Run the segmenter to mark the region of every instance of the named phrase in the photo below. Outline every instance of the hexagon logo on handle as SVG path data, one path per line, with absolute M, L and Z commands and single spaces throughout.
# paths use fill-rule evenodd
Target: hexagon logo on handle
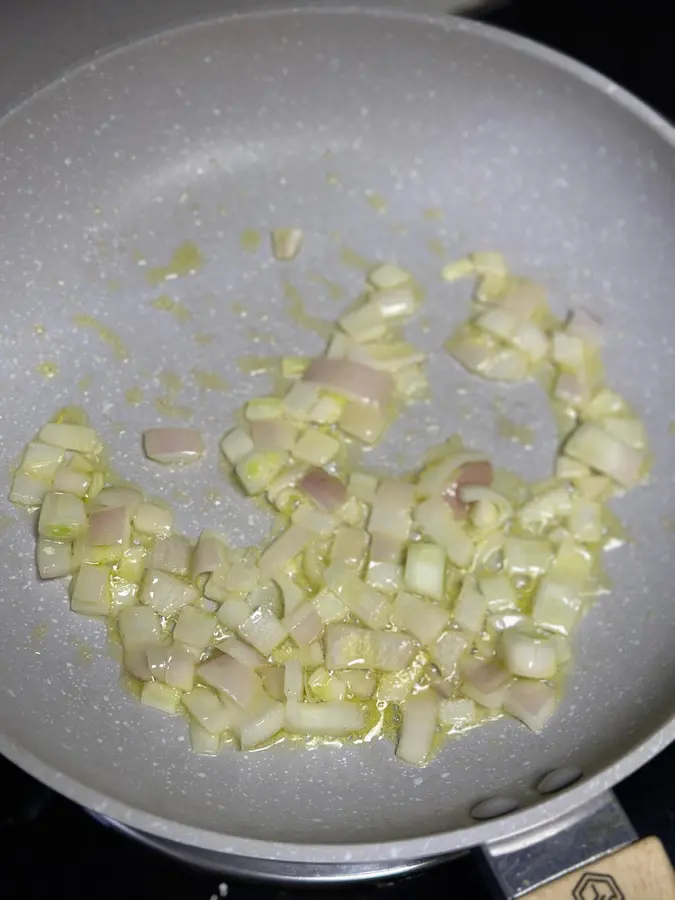
M 587 872 L 581 878 L 572 891 L 573 900 L 625 900 L 625 896 L 612 876 L 606 874 Z

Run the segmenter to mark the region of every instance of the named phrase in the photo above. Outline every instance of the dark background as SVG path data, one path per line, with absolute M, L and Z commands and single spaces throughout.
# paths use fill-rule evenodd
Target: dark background
M 298 896 L 311 900 L 328 892 L 334 898 L 397 900 L 433 894 L 447 899 L 486 900 L 490 897 L 475 857 L 469 855 L 425 873 L 390 884 L 355 887 L 340 891 L 290 891 L 272 886 L 241 884 L 229 879 L 199 872 L 154 854 L 94 820 L 76 806 L 40 785 L 0 758 L 0 899 L 5 900 L 88 898 L 95 900 L 208 900 L 219 895 L 218 884 L 228 883 L 228 895 L 236 900 L 279 900 Z M 666 24 L 668 4 L 662 4 L 662 14 L 656 4 L 610 0 L 516 0 L 477 17 L 558 48 L 606 74 L 669 117 L 675 118 L 672 29 Z M 658 834 L 675 862 L 675 749 L 669 749 L 616 790 L 640 835 Z M 5 28 L 5 13 L 10 5 L 0 1 L 0 28 Z M 57 15 L 59 3 L 55 0 L 52 13 Z

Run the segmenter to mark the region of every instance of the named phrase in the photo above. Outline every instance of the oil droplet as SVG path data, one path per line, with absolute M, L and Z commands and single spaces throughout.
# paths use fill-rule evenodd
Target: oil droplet
M 244 303 L 240 301 L 233 301 L 231 305 L 231 309 L 234 314 L 240 316 L 244 318 L 248 315 L 248 311 Z
M 496 418 L 497 433 L 501 438 L 522 444 L 529 447 L 533 446 L 534 442 L 534 435 L 532 429 L 527 426 L 520 425 L 507 417 L 500 414 Z
M 214 334 L 206 333 L 198 333 L 194 335 L 194 339 L 199 345 L 206 346 L 214 342 L 216 336 Z
M 370 191 L 366 191 L 365 194 L 367 203 L 379 214 L 384 214 L 387 210 L 387 202 L 380 194 Z
M 181 377 L 174 372 L 165 369 L 159 376 L 158 380 L 168 393 L 177 393 L 182 389 L 183 385 Z
M 428 243 L 428 247 L 431 253 L 441 258 L 445 258 L 447 255 L 446 249 L 443 242 L 441 238 L 432 238 Z
M 55 362 L 47 361 L 36 366 L 37 372 L 47 379 L 52 379 L 58 374 L 59 368 Z
M 49 626 L 45 624 L 34 627 L 30 633 L 31 640 L 39 642 L 43 641 L 46 637 L 49 631 Z
M 355 251 L 347 246 L 344 246 L 341 251 L 340 256 L 342 262 L 349 267 L 362 271 L 368 272 L 372 267 L 371 262 Z
M 142 402 L 143 398 L 143 393 L 141 387 L 132 387 L 126 391 L 124 395 L 126 402 L 132 405 L 138 405 Z
M 191 499 L 191 495 L 187 491 L 179 489 L 174 489 L 171 493 L 171 498 L 175 501 L 179 503 L 186 503 Z
M 116 333 L 92 316 L 88 315 L 75 315 L 73 321 L 77 326 L 85 328 L 90 328 L 96 332 L 102 341 L 110 345 L 118 359 L 123 360 L 129 359 L 129 354 L 123 341 Z
M 305 308 L 303 299 L 299 290 L 289 281 L 284 281 L 284 294 L 288 302 L 287 308 L 290 315 L 297 323 L 300 326 L 316 333 L 324 339 L 328 339 L 333 331 L 333 327 L 332 323 L 310 314 Z
M 424 210 L 423 213 L 424 218 L 430 221 L 438 221 L 444 219 L 444 213 L 442 209 L 438 207 L 431 207 Z
M 35 324 L 33 328 L 35 334 L 39 336 L 45 336 L 46 334 L 46 329 L 44 325 L 40 324 Z
M 402 223 L 395 222 L 390 226 L 393 232 L 399 235 L 407 235 L 408 231 L 407 227 Z
M 341 182 L 336 174 L 332 172 L 328 172 L 326 176 L 326 181 L 329 186 L 334 187 L 339 186 Z
M 86 375 L 78 380 L 77 385 L 78 388 L 83 391 L 87 391 L 91 387 L 92 381 L 92 375 Z
M 168 396 L 155 398 L 154 405 L 159 413 L 168 417 L 185 421 L 190 419 L 194 415 L 193 410 L 188 407 L 178 405 L 173 402 L 172 398 Z
M 150 268 L 147 273 L 147 280 L 152 286 L 156 286 L 165 281 L 196 274 L 204 265 L 204 259 L 197 245 L 192 241 L 188 240 L 179 246 L 174 252 L 167 266 Z
M 168 312 L 175 317 L 178 322 L 182 324 L 188 323 L 192 317 L 192 312 L 183 304 L 173 299 L 167 295 L 162 295 L 151 301 L 152 308 Z
M 106 284 L 108 290 L 115 292 L 119 291 L 121 286 L 119 280 L 115 279 L 107 279 Z
M 254 229 L 245 229 L 240 236 L 240 243 L 243 250 L 250 253 L 255 253 L 259 250 L 261 243 L 261 235 L 259 231 Z
M 278 357 L 243 356 L 237 359 L 237 367 L 244 373 L 250 375 L 273 373 L 278 371 L 280 362 Z
M 205 371 L 195 367 L 190 371 L 198 387 L 203 390 L 228 391 L 229 385 L 221 376 L 216 373 Z

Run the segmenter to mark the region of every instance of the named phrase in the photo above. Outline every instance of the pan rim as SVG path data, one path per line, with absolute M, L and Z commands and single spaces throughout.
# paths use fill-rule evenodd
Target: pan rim
M 289 843 L 236 836 L 184 824 L 152 814 L 123 802 L 60 772 L 0 732 L 0 752 L 29 774 L 74 802 L 112 818 L 127 826 L 178 843 L 245 857 L 256 857 L 287 862 L 321 864 L 350 863 L 355 864 L 391 860 L 420 860 L 530 832 L 561 817 L 607 790 L 651 759 L 675 738 L 675 713 L 624 755 L 609 763 L 590 778 L 552 798 L 492 821 L 420 837 L 368 843 Z M 390 19 L 437 25 L 448 32 L 455 31 L 467 33 L 539 60 L 573 77 L 599 92 L 649 127 L 675 150 L 675 127 L 648 105 L 607 77 L 572 58 L 535 41 L 490 25 L 445 15 L 340 5 L 316 7 L 274 2 L 267 8 L 237 12 L 185 22 L 100 52 L 68 69 L 59 76 L 21 100 L 0 117 L 0 132 L 6 123 L 28 106 L 82 73 L 128 51 L 165 39 L 174 39 L 182 33 L 225 24 L 236 19 L 298 14 L 383 16 Z

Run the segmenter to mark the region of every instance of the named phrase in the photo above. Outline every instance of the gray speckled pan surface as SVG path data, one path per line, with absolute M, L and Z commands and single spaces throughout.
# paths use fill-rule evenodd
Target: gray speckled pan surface
M 243 855 L 316 862 L 424 857 L 540 824 L 621 778 L 671 739 L 674 624 L 672 533 L 661 526 L 673 500 L 670 388 L 675 381 L 675 159 L 672 130 L 646 108 L 603 79 L 525 41 L 473 24 L 414 16 L 326 10 L 244 16 L 181 29 L 100 58 L 38 94 L 0 123 L 0 200 L 1 420 L 0 750 L 47 783 L 104 814 L 170 839 Z M 369 259 L 395 258 L 411 268 L 428 290 L 426 317 L 410 333 L 430 352 L 434 399 L 401 420 L 373 456 L 393 468 L 414 463 L 425 445 L 457 430 L 524 474 L 545 474 L 556 446 L 545 403 L 534 389 L 495 390 L 470 379 L 439 351 L 444 337 L 466 313 L 466 290 L 440 283 L 437 239 L 452 258 L 474 248 L 500 248 L 515 267 L 549 284 L 556 308 L 583 301 L 607 322 L 609 376 L 645 416 L 656 456 L 653 482 L 624 500 L 619 511 L 637 541 L 608 560 L 617 588 L 592 611 L 577 638 L 577 663 L 567 696 L 552 725 L 539 737 L 513 722 L 498 722 L 451 744 L 426 770 L 395 764 L 389 743 L 349 749 L 289 750 L 205 758 L 190 755 L 184 722 L 142 708 L 120 690 L 101 625 L 70 614 L 63 585 L 35 581 L 31 522 L 6 502 L 10 465 L 43 421 L 65 402 L 83 405 L 112 447 L 115 466 L 174 504 L 187 534 L 207 525 L 226 528 L 236 542 L 260 539 L 266 518 L 234 495 L 218 472 L 216 443 L 241 401 L 262 391 L 265 376 L 244 377 L 236 364 L 241 355 L 318 351 L 321 339 L 299 327 L 286 312 L 282 279 L 289 277 L 315 314 L 333 318 L 339 306 L 311 276 L 319 271 L 355 294 L 361 275 L 342 262 L 337 234 Z M 172 401 L 188 408 L 209 439 L 210 455 L 200 466 L 169 477 L 142 461 L 138 432 L 149 423 L 170 421 L 154 403 L 166 395 L 167 373 L 181 379 Z M 241 249 L 241 231 L 297 223 L 307 231 L 307 248 L 290 268 L 271 262 L 266 241 L 254 255 Z M 187 238 L 196 241 L 206 262 L 196 275 L 153 289 L 145 276 Z M 537 443 L 532 451 L 499 439 L 493 420 L 496 393 L 512 418 L 535 425 Z M 541 774 L 570 763 L 582 767 L 587 781 L 544 803 L 533 788 Z M 515 796 L 523 810 L 507 818 L 475 826 L 468 811 L 479 799 L 497 794 Z M 95 330 L 74 326 L 76 314 L 92 315 L 119 336 L 130 356 L 122 361 Z M 187 324 L 150 304 L 162 292 L 191 310 Z M 194 377 L 194 368 L 221 374 L 231 389 L 205 392 Z M 365 197 L 370 190 L 386 200 L 386 212 L 377 212 Z M 129 405 L 124 392 L 141 387 L 141 405 Z M 35 367 L 57 363 L 57 376 L 48 380 Z M 442 222 L 423 215 L 430 207 L 444 210 Z

